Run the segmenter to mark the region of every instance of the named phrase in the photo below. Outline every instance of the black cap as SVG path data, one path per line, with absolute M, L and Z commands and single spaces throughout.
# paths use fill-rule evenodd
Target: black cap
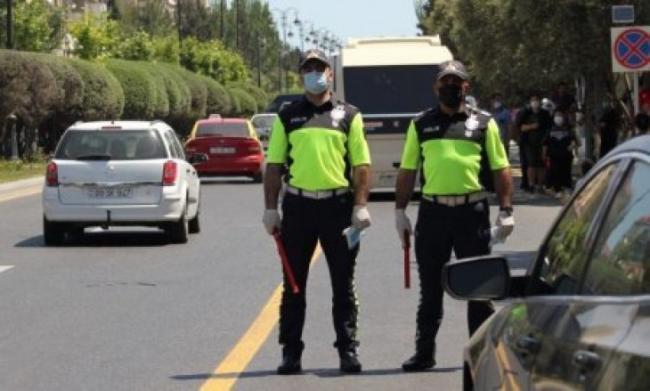
M 329 67 L 331 67 L 330 62 L 326 54 L 322 51 L 318 49 L 309 49 L 301 54 L 299 65 L 300 70 L 307 62 L 311 60 L 315 60 L 319 61 L 323 63 Z
M 468 80 L 469 76 L 464 65 L 460 61 L 452 60 L 440 64 L 440 71 L 437 76 L 437 81 L 448 75 L 454 75 L 464 80 Z

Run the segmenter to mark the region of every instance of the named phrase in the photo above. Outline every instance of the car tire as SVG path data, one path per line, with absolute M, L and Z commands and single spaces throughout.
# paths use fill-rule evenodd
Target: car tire
M 197 207 L 197 211 L 195 217 L 190 220 L 188 224 L 188 232 L 191 234 L 195 234 L 200 233 L 200 224 L 199 211 Z
M 263 181 L 263 175 L 262 171 L 260 171 L 252 176 L 253 182 L 256 183 L 262 183 Z
M 188 239 L 189 225 L 187 217 L 187 205 L 186 205 L 183 213 L 180 218 L 177 222 L 172 223 L 167 227 L 166 232 L 171 242 L 176 243 L 187 243 Z
M 44 241 L 46 246 L 57 246 L 63 244 L 65 237 L 66 232 L 64 224 L 60 223 L 56 223 L 48 221 L 44 215 L 43 218 L 43 233 Z

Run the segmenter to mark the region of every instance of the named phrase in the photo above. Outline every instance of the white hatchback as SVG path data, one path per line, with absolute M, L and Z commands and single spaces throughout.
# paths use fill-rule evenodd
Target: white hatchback
M 200 182 L 196 171 L 190 162 L 186 161 L 182 147 L 172 128 L 162 121 L 114 121 L 78 123 L 66 130 L 57 147 L 53 159 L 48 163 L 43 193 L 43 220 L 44 240 L 47 245 L 61 244 L 67 235 L 82 234 L 85 226 L 152 226 L 162 228 L 173 242 L 184 243 L 188 241 L 188 233 L 199 233 L 199 212 Z

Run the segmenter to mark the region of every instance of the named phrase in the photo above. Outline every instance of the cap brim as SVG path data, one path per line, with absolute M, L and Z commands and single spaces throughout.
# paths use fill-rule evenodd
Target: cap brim
M 451 75 L 457 76 L 463 80 L 468 80 L 468 78 L 469 78 L 467 74 L 461 71 L 455 70 L 447 70 L 439 73 L 436 80 L 439 80 L 446 76 Z
M 331 68 L 331 64 L 327 61 L 319 57 L 310 57 L 300 62 L 299 66 L 299 70 L 303 68 L 305 64 L 306 64 L 310 61 L 317 61 L 324 64 L 329 67 Z

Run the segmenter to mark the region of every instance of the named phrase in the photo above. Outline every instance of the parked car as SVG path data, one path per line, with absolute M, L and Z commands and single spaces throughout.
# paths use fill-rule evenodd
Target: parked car
M 265 110 L 266 113 L 277 113 L 285 107 L 295 101 L 302 99 L 305 96 L 302 94 L 281 94 L 276 96 L 273 100 L 267 107 Z
M 265 150 L 266 150 L 270 136 L 273 124 L 277 117 L 277 114 L 273 113 L 260 113 L 254 115 L 251 118 L 251 122 L 256 131 L 259 138 L 262 143 Z
M 512 275 L 505 257 L 489 256 L 447 265 L 443 272 L 444 288 L 454 297 L 468 300 L 509 299 L 471 338 L 464 351 L 464 390 L 522 389 L 553 390 L 646 390 L 650 381 L 650 135 L 631 140 L 616 148 L 593 168 L 561 212 L 538 250 L 535 260 L 524 275 Z
M 47 165 L 43 196 L 43 234 L 46 245 L 62 244 L 68 234 L 82 234 L 85 226 L 151 226 L 163 228 L 173 242 L 183 243 L 188 241 L 188 233 L 200 232 L 199 213 L 200 183 L 195 169 L 185 159 L 182 147 L 173 129 L 164 122 L 124 121 L 78 123 L 67 129 L 57 146 L 53 159 Z
M 189 156 L 193 156 L 196 161 L 194 165 L 200 176 L 249 176 L 257 183 L 262 182 L 264 163 L 264 157 L 261 143 L 250 121 L 242 118 L 212 118 L 197 121 L 184 148 Z

